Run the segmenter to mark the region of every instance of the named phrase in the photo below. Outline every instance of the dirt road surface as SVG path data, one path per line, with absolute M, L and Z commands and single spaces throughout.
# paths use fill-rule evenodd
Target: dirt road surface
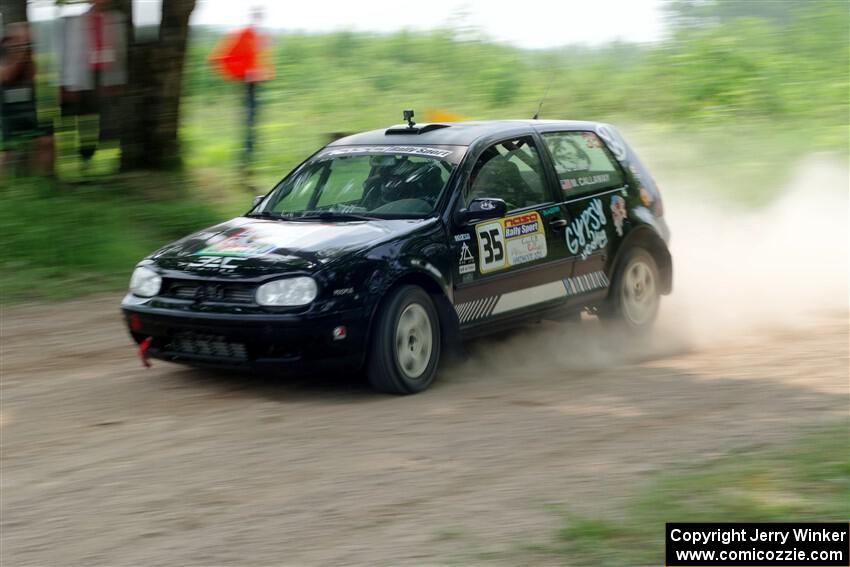
M 58 305 L 12 307 L 2 312 L 2 565 L 38 565 L 509 565 L 557 563 L 558 557 L 530 557 L 520 552 L 522 544 L 550 542 L 561 521 L 550 505 L 585 513 L 615 513 L 625 497 L 653 473 L 750 446 L 796 437 L 806 427 L 848 418 L 848 314 L 825 315 L 797 328 L 776 328 L 736 343 L 696 348 L 663 336 L 650 348 L 620 349 L 591 321 L 578 328 L 550 322 L 510 337 L 473 344 L 471 360 L 444 370 L 431 391 L 406 398 L 379 395 L 345 377 L 288 380 L 221 375 L 158 362 L 143 370 L 119 319 L 117 297 L 110 296 Z

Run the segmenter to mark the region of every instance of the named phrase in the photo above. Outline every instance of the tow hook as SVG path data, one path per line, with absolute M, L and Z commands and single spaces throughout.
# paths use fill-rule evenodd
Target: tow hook
M 150 368 L 152 365 L 147 354 L 147 352 L 151 345 L 152 341 L 152 337 L 148 337 L 139 344 L 139 348 L 138 353 L 142 362 L 143 366 L 146 368 Z

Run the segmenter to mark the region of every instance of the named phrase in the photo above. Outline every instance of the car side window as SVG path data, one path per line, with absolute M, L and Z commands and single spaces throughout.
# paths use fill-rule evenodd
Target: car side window
M 464 204 L 468 205 L 471 200 L 477 198 L 500 198 L 506 202 L 509 210 L 524 208 L 551 201 L 547 194 L 541 159 L 532 138 L 522 137 L 497 143 L 489 147 L 480 155 L 471 172 L 469 182 L 465 188 Z
M 553 160 L 563 196 L 567 197 L 591 190 L 620 187 L 625 183 L 621 169 L 616 164 L 600 138 L 594 132 L 580 132 L 573 131 L 542 134 Z

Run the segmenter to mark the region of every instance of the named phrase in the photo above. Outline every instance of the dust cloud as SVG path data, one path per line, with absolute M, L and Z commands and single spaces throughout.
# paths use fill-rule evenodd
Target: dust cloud
M 664 192 L 665 216 L 672 230 L 671 250 L 674 262 L 674 292 L 663 298 L 658 322 L 651 337 L 626 336 L 586 315 L 581 323 L 546 322 L 470 343 L 464 371 L 496 373 L 517 368 L 591 370 L 709 347 L 720 347 L 787 329 L 802 329 L 816 325 L 823 316 L 848 315 L 848 277 L 850 250 L 848 235 L 848 169 L 846 163 L 831 157 L 808 157 L 793 168 L 787 185 L 776 189 L 777 198 L 764 208 L 754 209 L 709 199 L 698 181 L 690 188 L 677 181 L 676 188 Z
M 824 313 L 848 312 L 848 277 L 850 244 L 848 230 L 848 170 L 846 165 L 828 157 L 809 157 L 794 167 L 787 186 L 776 190 L 777 199 L 763 209 L 752 210 L 702 203 L 696 193 L 679 186 L 673 197 L 665 200 L 666 215 L 673 234 L 671 248 L 674 259 L 674 293 L 663 300 L 658 331 L 661 335 L 674 333 L 700 346 L 771 332 L 783 327 L 799 327 L 814 324 Z

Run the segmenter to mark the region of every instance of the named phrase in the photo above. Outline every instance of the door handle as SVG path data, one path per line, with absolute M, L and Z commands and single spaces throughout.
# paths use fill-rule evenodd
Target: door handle
M 567 220 L 559 218 L 554 218 L 549 221 L 548 225 L 554 229 L 561 229 L 566 228 L 568 224 Z

